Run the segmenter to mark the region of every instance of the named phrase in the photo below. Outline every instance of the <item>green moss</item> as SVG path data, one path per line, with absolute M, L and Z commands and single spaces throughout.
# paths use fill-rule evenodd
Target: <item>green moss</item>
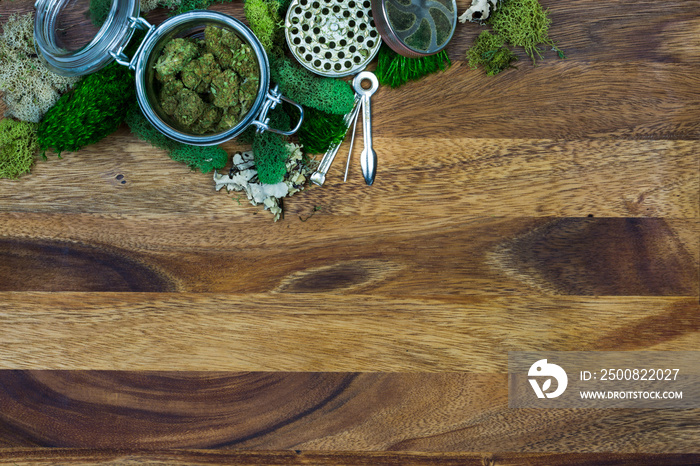
M 167 151 L 169 156 L 174 160 L 186 164 L 192 169 L 197 169 L 204 173 L 208 172 L 214 169 L 222 169 L 227 163 L 228 159 L 228 155 L 225 150 L 215 146 L 192 146 L 175 141 L 167 137 L 154 128 L 142 114 L 137 106 L 132 106 L 129 110 L 126 117 L 126 122 L 131 130 L 138 138 L 148 142 L 156 147 Z
M 279 15 L 280 3 L 274 0 L 246 0 L 244 4 L 244 12 L 252 30 L 260 41 L 264 49 L 269 55 L 280 56 L 284 53 L 282 46 L 285 42 L 282 26 L 283 22 Z
M 164 6 L 173 8 L 172 14 L 176 15 L 193 10 L 204 10 L 213 4 L 218 3 L 229 3 L 234 0 L 182 0 L 178 2 L 166 0 L 162 0 L 161 3 Z
M 47 113 L 39 124 L 38 137 L 40 148 L 44 151 L 51 148 L 59 154 L 63 151 L 76 151 L 87 145 L 93 144 L 115 131 L 122 123 L 130 106 L 135 102 L 135 87 L 133 74 L 129 69 L 116 63 L 112 63 L 98 72 L 87 76 L 80 81 L 73 90 L 63 95 Z
M 125 120 L 131 131 L 135 135 L 140 139 L 149 142 L 155 147 L 168 151 L 174 150 L 180 143 L 167 137 L 150 124 L 140 111 L 138 105 L 133 105 L 127 113 Z
M 445 50 L 443 50 L 437 54 L 420 58 L 408 58 L 398 54 L 385 45 L 379 49 L 377 66 L 375 73 L 381 85 L 388 85 L 393 88 L 399 87 L 404 84 L 412 80 L 418 80 L 425 76 L 438 71 L 443 70 L 450 66 L 451 62 Z
M 497 74 L 507 68 L 513 68 L 512 63 L 518 59 L 505 45 L 505 39 L 500 36 L 495 36 L 487 31 L 483 31 L 475 40 L 474 44 L 467 52 L 468 63 L 471 68 L 475 69 L 480 65 L 484 67 L 488 76 L 492 76 Z
M 239 142 L 243 144 L 252 144 L 255 136 L 257 127 L 253 125 L 251 125 L 239 135 L 236 139 Z
M 344 115 L 329 114 L 309 107 L 304 109 L 304 119 L 302 125 L 298 131 L 297 135 L 305 153 L 310 154 L 316 154 L 326 152 L 332 144 L 338 143 L 342 142 L 347 131 L 347 127 L 344 121 Z
M 502 3 L 496 11 L 491 15 L 487 21 L 492 27 L 495 34 L 503 38 L 505 42 L 511 45 L 524 47 L 526 52 L 535 63 L 535 55 L 542 59 L 542 54 L 539 45 L 549 46 L 557 52 L 560 58 L 564 58 L 564 54 L 548 36 L 548 31 L 551 21 L 548 16 L 548 12 L 543 9 L 538 0 L 509 0 Z
M 287 58 L 271 59 L 271 77 L 273 82 L 279 85 L 279 90 L 287 97 L 302 105 L 333 114 L 345 114 L 351 111 L 354 101 L 354 92 L 347 82 L 333 78 L 319 77 L 300 67 L 295 65 Z
M 274 184 L 282 181 L 287 171 L 286 162 L 289 155 L 288 146 L 283 137 L 277 134 L 269 132 L 256 133 L 254 139 L 252 147 L 259 181 L 264 184 Z M 269 113 L 271 127 L 288 130 L 291 126 L 289 117 L 279 105 Z
M 104 23 L 110 11 L 112 4 L 112 0 L 91 0 L 89 6 L 88 14 L 91 21 L 95 27 L 101 27 Z
M 279 9 L 278 12 L 280 16 L 281 17 L 286 17 L 286 15 L 288 8 L 292 1 L 293 0 L 278 0 L 279 5 Z
M 0 178 L 6 178 L 15 179 L 24 174 L 29 173 L 38 149 L 38 145 L 36 137 L 36 124 L 14 120 L 9 118 L 6 118 L 0 121 Z
M 192 169 L 199 169 L 202 173 L 206 173 L 216 169 L 221 169 L 228 163 L 228 155 L 225 150 L 217 146 L 195 146 L 182 144 L 169 152 L 169 156 L 174 160 L 188 165 Z

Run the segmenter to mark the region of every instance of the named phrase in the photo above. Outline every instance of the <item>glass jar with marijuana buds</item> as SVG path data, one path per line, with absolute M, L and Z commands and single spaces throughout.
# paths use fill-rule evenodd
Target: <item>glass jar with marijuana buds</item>
M 71 76 L 83 75 L 95 72 L 114 61 L 134 70 L 139 107 L 150 123 L 162 133 L 179 142 L 194 145 L 216 145 L 236 137 L 251 125 L 256 126 L 258 132 L 269 131 L 285 135 L 293 134 L 300 127 L 303 117 L 302 107 L 281 95 L 271 84 L 268 58 L 258 38 L 240 21 L 228 15 L 213 11 L 192 11 L 172 17 L 155 27 L 139 16 L 139 0 L 100 0 L 105 6 L 100 9 L 98 0 L 37 0 L 34 35 L 37 49 L 49 68 L 59 74 Z M 297 107 L 300 113 L 299 121 L 290 132 L 269 127 L 268 111 L 285 100 Z M 145 36 L 131 58 L 125 51 L 137 29 Z

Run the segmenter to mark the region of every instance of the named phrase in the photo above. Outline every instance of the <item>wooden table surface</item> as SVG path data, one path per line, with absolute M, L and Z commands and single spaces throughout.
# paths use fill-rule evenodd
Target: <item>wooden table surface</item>
M 519 350 L 697 350 L 700 346 L 700 141 L 700 1 L 541 0 L 551 13 L 551 36 L 569 57 L 560 61 L 552 51 L 535 67 L 520 50 L 518 68 L 492 78 L 468 67 L 463 55 L 481 28 L 460 23 L 450 47 L 451 69 L 397 89 L 381 88 L 373 98 L 374 140 L 379 163 L 375 186 L 363 184 L 356 155 L 348 183 L 342 183 L 343 161 L 334 164 L 324 184 L 285 201 L 284 219 L 274 224 L 269 214 L 229 194 L 215 192 L 211 175 L 192 172 L 122 129 L 94 146 L 36 163 L 32 174 L 17 180 L 0 180 L 0 461 L 12 464 L 90 463 L 219 464 L 699 464 L 700 410 L 581 409 L 577 410 L 517 410 L 507 408 L 507 352 Z M 32 0 L 0 1 L 0 24 L 13 12 L 30 11 Z M 243 18 L 242 2 L 211 7 Z M 223 146 L 230 153 L 247 148 L 232 141 Z M 162 12 L 148 15 L 155 23 L 165 18 Z

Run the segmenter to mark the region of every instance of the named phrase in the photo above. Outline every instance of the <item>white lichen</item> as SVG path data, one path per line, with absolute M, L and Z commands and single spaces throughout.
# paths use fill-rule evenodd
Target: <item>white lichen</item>
M 312 166 L 302 163 L 303 155 L 300 145 L 292 144 L 286 144 L 289 154 L 286 164 L 287 172 L 283 181 L 275 184 L 264 184 L 259 182 L 252 151 L 235 154 L 232 159 L 232 169 L 229 174 L 221 174 L 214 172 L 215 191 L 219 191 L 226 186 L 227 192 L 238 191 L 244 191 L 252 205 L 262 205 L 273 214 L 274 222 L 281 218 L 282 210 L 280 203 L 280 199 L 294 194 L 304 189 L 307 178 L 313 170 Z
M 3 33 L 0 39 L 0 90 L 4 94 L 3 98 L 7 106 L 6 116 L 13 116 L 21 121 L 39 122 L 45 113 L 55 104 L 59 97 L 77 82 L 80 78 L 60 76 L 50 71 L 36 54 L 34 48 L 33 27 L 34 21 L 32 12 L 24 15 L 12 14 L 4 27 Z

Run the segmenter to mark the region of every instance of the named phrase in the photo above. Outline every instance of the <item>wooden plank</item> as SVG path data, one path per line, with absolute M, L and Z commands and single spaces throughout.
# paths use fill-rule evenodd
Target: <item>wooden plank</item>
M 325 293 L 252 294 L 240 295 L 189 293 L 0 293 L 0 323 L 4 335 L 0 343 L 0 369 L 202 370 L 249 371 L 388 371 L 437 372 L 444 371 L 505 372 L 508 351 L 695 350 L 700 342 L 700 306 L 697 298 L 610 297 L 545 297 L 516 295 L 508 297 L 469 296 L 442 300 L 370 295 L 337 296 Z
M 542 0 L 541 4 L 549 11 L 551 22 L 549 35 L 566 53 L 569 60 L 608 62 L 648 62 L 698 64 L 700 60 L 700 43 L 695 32 L 700 29 L 700 20 L 696 17 L 700 4 L 697 0 L 672 0 L 660 4 L 652 0 L 620 3 L 611 1 L 595 2 L 588 0 L 576 0 L 565 2 Z M 472 23 L 458 23 L 453 37 L 447 49 L 452 61 L 465 61 L 466 52 L 480 32 L 491 29 Z M 242 2 L 234 1 L 230 3 L 212 5 L 209 9 L 227 13 L 248 23 L 243 11 Z M 515 47 L 514 51 L 519 56 L 518 70 L 532 71 L 533 66 L 530 59 L 521 48 Z M 168 15 L 162 10 L 155 10 L 146 16 L 153 24 L 160 24 Z M 557 61 L 556 53 L 545 50 L 545 58 L 539 62 L 539 66 L 546 66 Z M 457 0 L 458 15 L 462 13 L 471 5 L 471 0 Z M 483 77 L 483 71 L 469 71 L 469 77 Z
M 697 0 L 664 2 L 663 6 L 652 0 L 645 0 L 632 2 L 576 0 L 567 1 L 539 0 L 544 8 L 548 9 L 551 22 L 549 36 L 567 54 L 567 60 L 606 62 L 651 62 L 697 64 L 700 59 L 700 43 L 697 34 L 700 23 L 697 14 L 700 4 Z M 449 45 L 450 59 L 464 59 L 465 52 L 479 33 L 487 29 L 471 23 L 457 25 L 455 35 Z M 515 46 L 514 50 L 519 57 L 517 73 L 528 72 L 532 70 L 532 62 L 521 49 Z M 554 51 L 545 51 L 543 60 L 538 61 L 538 66 L 548 66 L 558 60 Z M 471 5 L 470 0 L 457 0 L 459 15 Z M 483 75 L 482 71 L 474 74 Z
M 549 58 L 535 68 L 523 58 L 519 70 L 510 70 L 495 78 L 486 77 L 482 71 L 470 71 L 463 60 L 456 59 L 452 69 L 397 90 L 381 88 L 374 98 L 376 136 L 393 137 L 472 137 L 495 138 L 501 137 L 571 139 L 586 137 L 615 137 L 645 139 L 698 139 L 700 132 L 698 91 L 700 82 L 694 67 L 700 60 L 700 46 L 694 33 L 700 26 L 696 14 L 698 1 L 658 2 L 627 2 L 622 9 L 617 2 L 599 2 L 593 8 L 587 0 L 551 5 L 554 24 L 561 23 L 552 33 L 561 35 L 560 44 L 565 50 L 570 45 L 569 60 Z M 459 25 L 459 33 L 451 49 L 455 58 L 462 56 L 471 40 L 480 30 L 477 25 Z M 221 5 L 220 10 L 240 16 L 241 5 Z M 596 15 L 601 11 L 615 12 L 611 14 Z M 31 3 L 22 3 L 28 9 Z
M 697 155 L 700 151 L 700 141 L 655 141 L 585 140 L 568 141 L 453 138 L 435 137 L 399 139 L 393 136 L 375 138 L 375 149 L 381 154 L 376 184 L 366 188 L 359 172 L 359 161 L 355 159 L 348 183 L 341 183 L 344 164 L 336 162 L 323 189 L 315 187 L 284 202 L 292 220 L 303 214 L 303 219 L 318 205 L 324 209 L 321 214 L 419 217 L 500 216 L 632 216 L 697 218 L 700 214 L 700 167 Z M 101 142 L 76 153 L 37 162 L 32 173 L 18 180 L 0 179 L 0 211 L 131 214 L 196 213 L 206 215 L 214 212 L 249 219 L 261 209 L 248 207 L 245 195 L 216 193 L 211 174 L 196 173 L 131 136 L 125 128 Z M 385 127 L 402 132 L 413 124 L 386 121 Z M 224 145 L 230 153 L 247 148 L 232 142 Z M 347 141 L 340 153 L 346 153 Z
M 465 137 L 497 138 L 502 137 L 567 139 L 590 138 L 661 139 L 698 139 L 700 128 L 697 118 L 700 108 L 697 98 L 700 79 L 690 66 L 680 64 L 631 62 L 580 62 L 573 59 L 545 63 L 527 71 L 511 70 L 493 80 L 483 75 L 468 79 L 463 77 L 468 71 L 465 62 L 457 62 L 449 70 L 428 77 L 419 83 L 396 91 L 382 86 L 373 97 L 373 133 L 383 137 L 429 137 L 437 135 L 446 138 Z
M 0 450 L 0 460 L 19 466 L 28 465 L 53 465 L 60 460 L 61 464 L 80 465 L 102 464 L 149 465 L 167 464 L 172 465 L 220 465 L 233 464 L 241 466 L 268 465 L 312 465 L 316 466 L 335 465 L 380 466 L 428 466 L 432 465 L 451 466 L 589 466 L 597 465 L 614 466 L 655 466 L 661 464 L 672 466 L 696 465 L 700 458 L 698 454 L 677 454 L 561 453 L 456 453 L 350 452 L 278 451 L 187 450 L 94 450 L 55 448 L 49 449 L 22 449 Z
M 223 449 L 343 451 L 506 452 L 540 452 L 696 453 L 700 432 L 696 423 L 700 409 L 673 410 L 607 409 L 508 409 L 507 404 L 507 374 L 475 374 L 453 373 L 434 374 L 270 373 L 170 373 L 95 371 L 0 371 L 0 406 L 0 444 L 4 448 L 46 447 L 112 449 L 216 448 Z
M 662 4 L 652 0 L 627 2 L 575 0 L 564 2 L 542 0 L 541 4 L 548 10 L 552 22 L 549 35 L 567 54 L 570 59 L 605 61 L 638 61 L 697 64 L 700 60 L 700 43 L 696 34 L 700 25 L 697 15 L 700 4 L 697 0 L 670 0 Z M 480 32 L 489 29 L 472 23 L 458 23 L 454 36 L 448 48 L 451 60 L 464 60 L 466 51 Z M 33 10 L 33 0 L 11 0 L 3 3 L 0 27 L 12 13 L 24 13 Z M 229 3 L 215 4 L 208 9 L 227 13 L 247 23 L 243 10 L 243 1 L 234 0 Z M 152 24 L 159 24 L 169 16 L 167 10 L 157 9 L 145 15 Z M 520 59 L 519 68 L 529 70 L 532 66 L 526 54 L 520 48 L 514 48 Z M 457 0 L 458 15 L 462 13 L 470 6 L 471 0 Z M 546 52 L 541 66 L 556 61 L 556 53 Z
M 324 188 L 311 190 L 286 202 L 286 219 L 274 225 L 261 210 L 214 191 L 210 175 L 195 174 L 122 130 L 94 146 L 37 164 L 32 174 L 17 181 L 0 180 L 0 401 L 0 462 L 21 464 L 92 463 L 169 464 L 696 464 L 699 410 L 508 410 L 505 371 L 508 350 L 696 350 L 700 342 L 700 159 L 699 1 L 693 0 L 606 2 L 541 0 L 552 12 L 551 36 L 570 58 L 559 61 L 551 51 L 535 68 L 520 50 L 518 67 L 492 79 L 466 66 L 464 52 L 482 28 L 460 24 L 448 51 L 455 64 L 451 69 L 396 90 L 380 89 L 374 100 L 375 147 L 380 157 L 376 186 L 365 188 L 355 166 L 348 184 L 340 183 L 341 163 L 336 163 Z M 19 0 L 0 4 L 0 26 L 13 11 L 31 11 L 32 0 Z M 242 18 L 242 1 L 211 7 Z M 147 16 L 157 24 L 167 16 L 162 9 Z M 233 142 L 223 145 L 229 153 L 246 147 Z M 459 0 L 458 9 L 463 12 L 470 0 Z
M 181 291 L 255 293 L 271 292 L 348 294 L 355 293 L 404 296 L 444 296 L 533 294 L 699 296 L 700 222 L 696 220 L 590 218 L 526 219 L 438 217 L 412 218 L 352 217 L 339 223 L 330 206 L 303 223 L 300 215 L 274 225 L 269 218 L 243 219 L 221 215 L 106 216 L 55 214 L 0 214 L 0 291 Z

